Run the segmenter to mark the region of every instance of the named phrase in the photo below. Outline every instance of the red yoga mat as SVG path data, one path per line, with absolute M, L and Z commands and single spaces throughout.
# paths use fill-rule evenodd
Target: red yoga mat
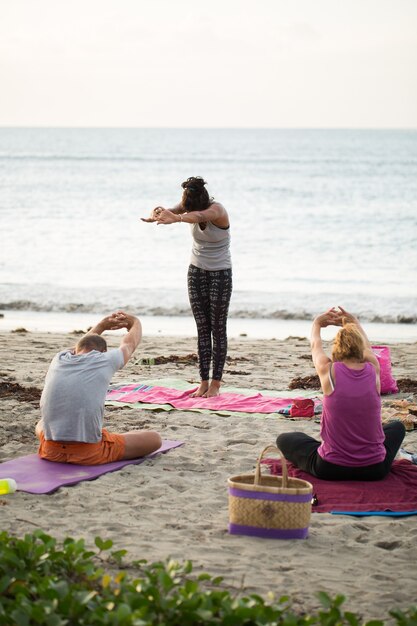
M 324 512 L 353 514 L 357 513 L 394 515 L 400 513 L 417 514 L 417 466 L 406 460 L 398 460 L 393 463 L 391 471 L 386 478 L 378 481 L 331 481 L 319 479 L 297 468 L 291 463 L 287 462 L 289 476 L 303 479 L 313 484 L 313 512 L 325 513 Z M 277 459 L 266 459 L 262 461 L 269 467 L 272 475 L 281 475 L 281 461 Z

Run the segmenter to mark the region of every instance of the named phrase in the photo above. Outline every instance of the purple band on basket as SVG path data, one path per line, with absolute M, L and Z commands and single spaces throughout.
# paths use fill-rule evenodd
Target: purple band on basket
M 312 498 L 312 493 L 297 495 L 281 494 L 277 494 L 265 492 L 249 491 L 239 489 L 231 487 L 229 487 L 229 495 L 236 497 L 267 500 L 288 502 L 299 503 L 306 503 L 311 502 Z
M 257 537 L 279 539 L 304 539 L 308 537 L 308 527 L 304 528 L 290 529 L 258 528 L 260 527 L 249 526 L 230 523 L 229 526 L 229 534 L 239 534 Z

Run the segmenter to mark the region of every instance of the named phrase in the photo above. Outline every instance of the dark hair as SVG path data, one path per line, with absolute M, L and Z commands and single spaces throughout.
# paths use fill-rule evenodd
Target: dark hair
M 203 210 L 207 209 L 213 202 L 214 198 L 210 197 L 205 187 L 206 183 L 202 177 L 196 176 L 198 177 L 191 177 L 184 181 L 181 186 L 184 190 L 181 203 L 184 210 L 188 212 Z
M 107 352 L 107 344 L 104 338 L 99 335 L 95 334 L 87 334 L 81 338 L 78 342 L 76 346 L 76 352 L 85 351 L 89 351 L 96 350 L 100 352 Z

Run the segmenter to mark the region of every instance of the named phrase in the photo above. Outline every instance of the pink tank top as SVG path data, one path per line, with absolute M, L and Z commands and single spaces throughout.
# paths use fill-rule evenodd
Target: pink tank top
M 338 465 L 352 467 L 361 467 L 378 463 L 384 460 L 386 453 L 383 443 L 385 438 L 381 421 L 381 400 L 376 388 L 376 376 L 374 367 L 367 361 L 362 370 L 355 370 L 338 361 L 333 364 L 335 375 L 335 390 L 329 395 L 323 397 L 323 412 L 321 424 L 321 433 L 322 443 L 318 449 L 318 453 L 322 459 Z

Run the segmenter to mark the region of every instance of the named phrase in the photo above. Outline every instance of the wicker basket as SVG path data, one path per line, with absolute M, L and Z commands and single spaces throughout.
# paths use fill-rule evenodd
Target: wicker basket
M 228 479 L 229 495 L 229 533 L 234 534 L 240 534 L 266 538 L 285 539 L 302 539 L 308 537 L 308 530 L 311 513 L 313 486 L 309 482 L 296 478 L 288 477 L 288 473 L 286 461 L 280 450 L 274 446 L 268 446 L 263 449 L 258 459 L 255 474 L 248 474 L 235 476 Z M 282 476 L 261 475 L 261 461 L 265 453 L 272 450 L 279 453 L 282 460 Z

